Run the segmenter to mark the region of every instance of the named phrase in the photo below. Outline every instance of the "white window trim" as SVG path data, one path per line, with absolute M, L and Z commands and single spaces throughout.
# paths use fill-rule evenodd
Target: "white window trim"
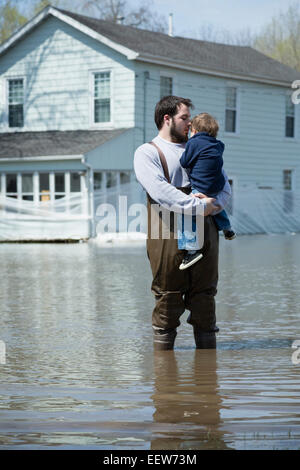
M 283 133 L 284 131 L 284 137 L 285 141 L 290 142 L 299 142 L 300 136 L 299 136 L 297 131 L 298 127 L 299 116 L 298 115 L 299 111 L 299 107 L 296 105 L 292 103 L 294 106 L 294 136 L 292 137 L 287 137 L 286 134 L 286 116 L 287 118 L 286 109 L 286 96 L 290 96 L 290 99 L 292 94 L 290 91 L 287 91 L 285 95 L 284 108 L 284 128 Z
M 240 98 L 241 90 L 240 85 L 232 82 L 227 82 L 225 86 L 225 93 L 224 98 L 225 98 L 224 102 L 225 104 L 224 111 L 224 134 L 227 136 L 240 136 Z M 226 131 L 226 88 L 229 87 L 236 88 L 236 130 L 237 131 L 233 132 Z
M 178 93 L 177 75 L 173 72 L 164 71 L 160 71 L 159 78 L 159 98 L 160 96 L 160 79 L 161 77 L 165 77 L 172 78 L 172 94 L 176 96 Z
M 17 74 L 19 75 L 10 75 L 4 76 L 4 98 L 5 108 L 4 127 L 8 132 L 25 131 L 26 129 L 26 114 L 27 110 L 26 105 L 27 101 L 26 96 L 27 84 L 25 75 Z M 21 78 L 23 81 L 24 92 L 23 93 L 23 127 L 10 127 L 9 124 L 9 80 L 16 80 Z
M 114 127 L 114 102 L 113 98 L 114 94 L 113 92 L 114 88 L 114 71 L 110 68 L 98 68 L 96 69 L 89 70 L 89 91 L 90 99 L 89 108 L 89 112 L 90 128 L 95 129 L 110 129 Z M 94 121 L 94 75 L 97 73 L 102 73 L 105 72 L 110 72 L 110 118 L 111 118 L 110 122 L 96 123 Z

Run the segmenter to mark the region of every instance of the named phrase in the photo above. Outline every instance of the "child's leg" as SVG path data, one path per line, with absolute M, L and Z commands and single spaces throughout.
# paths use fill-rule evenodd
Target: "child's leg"
M 196 232 L 196 216 L 191 216 L 178 214 L 177 219 L 177 224 L 178 248 L 181 250 L 190 250 L 195 251 L 199 249 L 199 247 Z
M 216 223 L 218 230 L 231 230 L 231 224 L 229 219 L 225 210 L 224 210 L 219 213 L 213 216 Z
M 236 233 L 232 230 L 231 226 L 230 221 L 225 210 L 223 210 L 218 214 L 214 216 L 214 219 L 218 228 L 218 230 L 222 230 L 224 234 L 225 239 L 230 240 L 236 238 Z

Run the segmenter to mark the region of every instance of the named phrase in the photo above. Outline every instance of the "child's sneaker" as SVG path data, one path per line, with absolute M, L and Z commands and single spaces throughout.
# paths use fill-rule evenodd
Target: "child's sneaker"
M 203 257 L 203 254 L 198 251 L 192 254 L 190 253 L 188 253 L 185 255 L 181 264 L 179 267 L 180 270 L 182 270 L 186 269 L 194 264 L 198 261 Z
M 236 238 L 236 233 L 232 230 L 223 230 L 224 236 L 226 240 L 232 240 Z

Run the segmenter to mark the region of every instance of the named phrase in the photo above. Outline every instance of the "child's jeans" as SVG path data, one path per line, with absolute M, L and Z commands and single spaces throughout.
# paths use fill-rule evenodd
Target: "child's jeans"
M 196 223 L 196 216 L 188 216 L 178 215 L 178 228 L 177 232 L 178 240 L 178 249 L 187 250 L 200 250 L 202 246 L 200 246 L 197 238 Z M 230 230 L 231 226 L 230 221 L 225 210 L 223 210 L 214 216 L 213 216 L 217 226 L 218 230 Z M 200 192 L 196 190 L 191 191 L 194 193 Z M 187 223 L 185 228 L 184 223 Z M 181 224 L 180 221 L 180 216 L 181 218 Z

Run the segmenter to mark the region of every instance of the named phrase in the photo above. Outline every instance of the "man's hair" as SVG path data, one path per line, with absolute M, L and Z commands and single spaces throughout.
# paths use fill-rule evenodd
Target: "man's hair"
M 164 122 L 164 117 L 166 114 L 172 117 L 177 114 L 179 106 L 183 104 L 193 109 L 192 101 L 189 99 L 171 95 L 167 96 L 161 98 L 157 105 L 156 103 L 154 120 L 159 131 L 162 127 Z
M 211 137 L 216 137 L 218 133 L 219 127 L 217 120 L 214 117 L 207 113 L 202 113 L 197 115 L 192 119 L 191 123 L 191 127 L 197 132 L 204 132 L 208 133 Z

